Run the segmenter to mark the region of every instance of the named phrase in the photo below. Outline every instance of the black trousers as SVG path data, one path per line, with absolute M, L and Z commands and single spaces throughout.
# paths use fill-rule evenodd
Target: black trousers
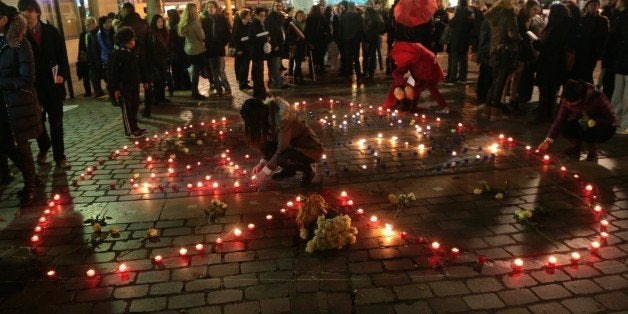
M 303 154 L 294 148 L 290 147 L 279 154 L 277 161 L 279 166 L 285 169 L 292 170 L 296 170 L 309 169 L 310 164 L 316 162 Z M 265 160 L 270 160 L 276 152 L 278 145 L 278 143 L 274 141 L 263 143 L 261 150 Z
M 264 85 L 263 72 L 264 64 L 263 60 L 252 60 L 252 65 L 251 74 L 253 82 L 253 97 L 263 100 L 267 95 L 266 89 Z
M 541 121 L 549 122 L 553 121 L 553 113 L 556 106 L 557 95 L 561 85 L 555 84 L 540 84 L 539 87 L 539 104 L 537 112 L 537 119 Z
M 167 69 L 156 65 L 153 69 L 153 82 L 154 100 L 155 104 L 165 99 L 165 90 L 168 78 Z
M 236 55 L 234 59 L 235 64 L 235 68 L 236 78 L 241 88 L 242 87 L 248 84 L 248 79 L 250 67 L 250 57 L 246 54 L 241 55 Z
M 476 92 L 477 98 L 480 103 L 483 103 L 487 101 L 488 92 L 492 82 L 493 78 L 493 71 L 492 67 L 488 64 L 481 63 L 479 68 L 479 72 L 477 84 L 476 88 Z
M 536 68 L 536 62 L 526 62 L 521 77 L 518 89 L 518 100 L 523 103 L 526 103 L 530 101 L 532 97 L 534 85 L 534 76 Z
M 493 80 L 488 91 L 487 98 L 487 104 L 494 106 L 499 106 L 501 103 L 501 99 L 504 88 L 508 77 L 513 71 L 513 66 L 505 66 L 493 70 Z
M 348 41 L 344 41 L 340 47 L 341 59 L 341 74 L 344 76 L 351 76 L 354 70 L 357 77 L 361 76 L 361 69 L 359 60 L 360 42 L 356 40 L 352 40 Z
M 172 66 L 171 64 L 172 72 L 173 90 L 186 90 L 190 89 L 191 84 L 190 77 L 188 73 L 187 68 L 189 64 L 185 58 L 179 58 L 173 57 L 172 60 Z
M 77 64 L 77 71 L 79 71 L 82 78 L 83 85 L 86 96 L 90 96 L 91 94 L 92 89 L 91 88 L 91 84 L 89 74 L 90 74 L 89 67 L 87 64 Z
M 137 116 L 139 108 L 139 88 L 131 90 L 125 90 L 121 91 L 121 96 L 122 100 L 120 105 L 122 112 L 123 122 L 125 134 L 128 136 L 135 132 L 139 129 L 138 125 Z
M 102 68 L 98 66 L 99 67 L 90 66 L 89 71 L 89 79 L 93 88 L 94 92 L 98 95 L 102 95 L 104 93 L 101 86 L 101 81 L 103 77 L 102 72 Z
M 52 95 L 53 93 L 49 89 L 45 90 L 38 88 L 37 91 L 40 104 L 43 108 L 42 120 L 43 130 L 41 135 L 37 139 L 40 155 L 46 154 L 52 147 L 54 161 L 66 160 L 64 143 L 63 120 L 63 101 L 56 95 Z M 46 115 L 50 126 L 50 135 L 46 128 Z
M 608 141 L 615 133 L 616 127 L 608 125 L 599 124 L 591 128 L 587 128 L 585 129 L 580 125 L 579 121 L 574 119 L 566 121 L 561 125 L 561 132 L 564 137 L 568 139 L 572 139 L 579 140 L 583 141 L 587 143 L 602 143 Z
M 6 158 L 8 157 L 21 172 L 24 180 L 25 187 L 31 189 L 35 188 L 36 182 L 36 172 L 32 152 L 28 140 L 21 140 L 15 138 L 8 122 L 8 117 L 6 116 L 0 118 L 0 164 L 1 162 L 0 169 L 2 176 L 7 175 L 9 171 Z
M 609 69 L 605 69 L 604 74 L 602 80 L 602 89 L 604 94 L 610 99 L 611 99 L 614 91 L 615 81 L 615 73 L 613 70 Z

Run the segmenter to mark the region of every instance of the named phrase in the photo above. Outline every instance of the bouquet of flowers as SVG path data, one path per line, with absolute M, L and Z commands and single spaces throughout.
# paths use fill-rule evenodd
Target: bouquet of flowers
M 356 242 L 357 228 L 351 226 L 351 220 L 349 216 L 342 214 L 328 220 L 324 215 L 319 216 L 317 220 L 317 227 L 314 233 L 314 237 L 306 244 L 306 252 L 311 253 L 317 250 L 341 249 L 346 245 L 352 244 Z

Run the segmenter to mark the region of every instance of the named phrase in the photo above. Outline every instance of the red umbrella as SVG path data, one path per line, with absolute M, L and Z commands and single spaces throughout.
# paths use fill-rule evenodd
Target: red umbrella
M 411 27 L 427 23 L 433 16 L 437 9 L 437 4 L 436 0 L 400 0 L 395 7 L 394 12 L 394 16 L 397 23 L 400 23 L 406 26 Z

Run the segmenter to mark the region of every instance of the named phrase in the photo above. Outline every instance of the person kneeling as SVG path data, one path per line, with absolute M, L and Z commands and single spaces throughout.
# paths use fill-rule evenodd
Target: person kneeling
M 615 133 L 616 129 L 616 116 L 609 100 L 604 94 L 596 90 L 594 86 L 583 81 L 569 80 L 565 85 L 562 93 L 558 115 L 551 128 L 546 138 L 538 147 L 539 150 L 546 150 L 553 141 L 560 130 L 564 137 L 570 141 L 572 145 L 563 152 L 568 155 L 575 155 L 579 157 L 583 141 L 588 144 L 588 154 L 586 159 L 590 161 L 595 161 L 598 157 L 598 144 L 605 142 L 611 138 Z
M 271 98 L 263 102 L 258 99 L 253 98 L 245 101 L 241 109 L 240 114 L 245 124 L 245 135 L 249 145 L 260 150 L 263 156 L 259 163 L 253 168 L 254 184 L 260 187 L 267 177 L 281 166 L 281 171 L 273 174 L 272 178 L 276 180 L 295 176 L 297 171 L 303 173 L 301 186 L 306 186 L 310 184 L 315 175 L 312 164 L 321 158 L 323 151 L 323 146 L 314 132 L 297 114 L 285 100 L 280 98 Z
M 402 111 L 408 111 L 412 112 L 416 110 L 417 105 L 417 101 L 415 91 L 413 86 L 409 85 L 399 86 L 394 88 L 393 92 L 394 96 L 397 101 L 396 108 Z

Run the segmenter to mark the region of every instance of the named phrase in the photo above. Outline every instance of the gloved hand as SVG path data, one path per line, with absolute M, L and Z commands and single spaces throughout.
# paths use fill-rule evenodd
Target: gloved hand
M 267 173 L 263 171 L 259 171 L 255 176 L 255 179 L 253 180 L 253 184 L 258 187 L 261 187 L 263 182 L 265 181 L 268 176 L 268 174 Z

